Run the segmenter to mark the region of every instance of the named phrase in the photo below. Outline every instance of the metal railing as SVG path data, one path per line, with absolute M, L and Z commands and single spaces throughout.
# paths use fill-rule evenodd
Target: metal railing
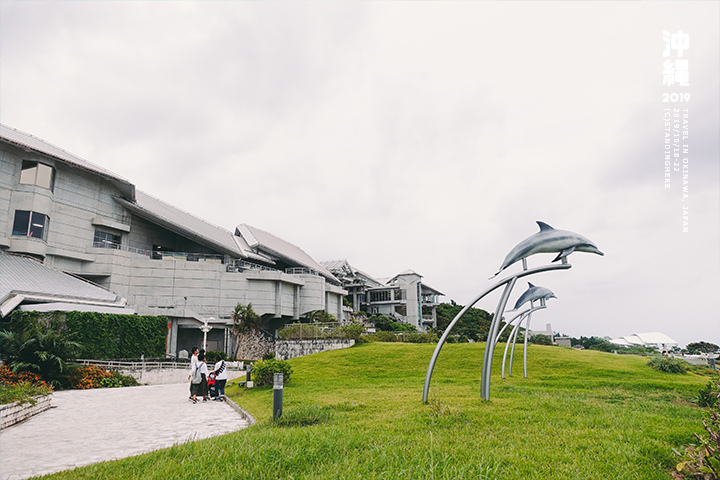
M 298 275 L 302 274 L 309 275 L 313 275 L 317 276 L 320 274 L 315 270 L 310 268 L 304 267 L 293 267 L 289 268 L 286 268 L 284 273 Z
M 227 268 L 225 269 L 229 272 L 242 272 L 246 270 L 276 271 L 281 271 L 281 270 L 274 268 L 246 261 L 246 260 L 235 259 L 227 263 Z
M 84 366 L 95 366 L 109 370 L 138 370 L 161 369 L 189 369 L 190 365 L 190 361 L 145 361 L 129 360 L 125 361 L 121 360 L 101 360 L 77 359 L 73 363 Z M 232 362 L 226 361 L 228 370 L 244 370 L 244 362 Z

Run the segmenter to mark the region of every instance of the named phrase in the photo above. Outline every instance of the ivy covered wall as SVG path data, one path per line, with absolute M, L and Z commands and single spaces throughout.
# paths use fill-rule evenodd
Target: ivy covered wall
M 2 323 L 2 330 L 21 331 L 30 325 L 40 323 L 49 328 L 67 331 L 71 339 L 81 344 L 82 348 L 78 358 L 91 359 L 106 359 L 139 358 L 143 355 L 147 358 L 160 358 L 166 356 L 166 339 L 168 331 L 168 318 L 160 316 L 123 315 L 91 312 L 50 312 L 14 311 L 10 316 L 9 320 L 5 319 Z

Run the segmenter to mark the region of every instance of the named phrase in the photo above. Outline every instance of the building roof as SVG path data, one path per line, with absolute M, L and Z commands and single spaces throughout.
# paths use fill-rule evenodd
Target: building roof
M 134 199 L 135 191 L 134 185 L 127 180 L 110 171 L 105 169 L 39 138 L 8 126 L 0 124 L 0 139 L 24 149 L 29 149 L 37 151 L 52 157 L 65 163 L 91 172 L 101 176 L 112 182 L 125 195 L 130 199 Z
M 361 277 L 375 286 L 382 286 L 383 284 L 370 275 L 350 265 L 346 259 L 340 260 L 325 261 L 321 262 L 321 265 L 331 272 L 336 277 L 342 280 L 350 280 L 357 277 Z
M 634 334 L 611 340 L 611 343 L 619 345 L 630 346 L 666 345 L 678 345 L 678 342 L 663 333 L 657 332 Z
M 334 283 L 340 284 L 337 278 L 327 269 L 300 248 L 270 233 L 246 224 L 241 224 L 236 227 L 235 235 L 240 237 L 246 242 L 249 247 L 254 249 L 259 253 L 264 252 L 290 263 L 297 263 L 316 272 L 330 280 Z
M 117 201 L 137 215 L 178 234 L 202 244 L 209 246 L 237 258 L 243 258 L 247 257 L 232 237 L 232 233 L 156 198 L 139 190 L 136 193 L 136 202 L 131 202 L 116 196 Z
M 47 265 L 31 257 L 4 252 L 0 252 L 0 310 L 0 315 L 4 316 L 23 302 L 40 303 L 58 302 L 65 303 L 74 303 L 110 307 L 123 307 L 126 303 L 125 299 L 106 289 Z

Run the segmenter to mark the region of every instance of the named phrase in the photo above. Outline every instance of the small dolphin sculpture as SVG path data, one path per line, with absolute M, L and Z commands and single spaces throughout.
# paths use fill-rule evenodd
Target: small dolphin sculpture
M 557 298 L 552 291 L 547 288 L 543 287 L 534 286 L 532 283 L 528 282 L 528 289 L 519 297 L 514 306 L 513 310 L 518 310 L 521 306 L 529 301 L 532 301 L 542 299 Z
M 511 251 L 505 258 L 500 268 L 493 277 L 498 275 L 501 271 L 522 259 L 537 253 L 558 253 L 556 258 L 551 262 L 555 262 L 566 257 L 575 251 L 594 253 L 600 255 L 604 255 L 590 240 L 578 234 L 569 231 L 557 230 L 543 222 L 537 221 L 540 231 L 524 240 L 514 247 Z

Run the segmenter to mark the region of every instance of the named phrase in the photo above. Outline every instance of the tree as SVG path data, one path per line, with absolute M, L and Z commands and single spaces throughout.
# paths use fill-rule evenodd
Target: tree
M 82 345 L 71 340 L 67 334 L 57 330 L 45 329 L 38 322 L 27 326 L 23 329 L 14 331 L 6 330 L 0 331 L 0 357 L 14 373 L 25 371 L 37 373 L 48 383 L 55 387 L 60 387 L 68 369 L 67 360 L 75 357 Z
M 708 353 L 714 353 L 719 351 L 720 349 L 717 345 L 707 342 L 702 341 L 698 342 L 691 343 L 686 346 L 686 350 L 691 354 Z
M 315 310 L 311 311 L 306 314 L 306 318 L 311 322 L 316 323 L 331 323 L 335 322 L 335 317 L 324 310 L 320 309 L 321 310 Z
M 397 322 L 388 317 L 384 315 L 373 315 L 367 320 L 375 326 L 377 330 L 384 331 L 389 331 L 396 332 L 407 331 L 412 332 L 416 331 L 415 327 L 409 324 Z
M 484 310 L 471 307 L 458 321 L 453 329 L 453 334 L 466 337 L 475 341 L 486 341 L 491 323 L 493 315 Z M 437 321 L 437 331 L 440 334 L 445 331 L 455 316 L 464 308 L 462 305 L 442 303 L 436 307 Z
M 540 345 L 553 345 L 551 339 L 548 335 L 538 334 L 536 335 L 531 336 L 533 337 L 529 337 L 529 339 L 533 344 Z
M 258 330 L 261 321 L 261 317 L 257 313 L 253 311 L 251 302 L 246 306 L 240 303 L 235 306 L 231 317 L 233 321 L 233 325 L 232 329 L 236 336 L 255 330 Z

